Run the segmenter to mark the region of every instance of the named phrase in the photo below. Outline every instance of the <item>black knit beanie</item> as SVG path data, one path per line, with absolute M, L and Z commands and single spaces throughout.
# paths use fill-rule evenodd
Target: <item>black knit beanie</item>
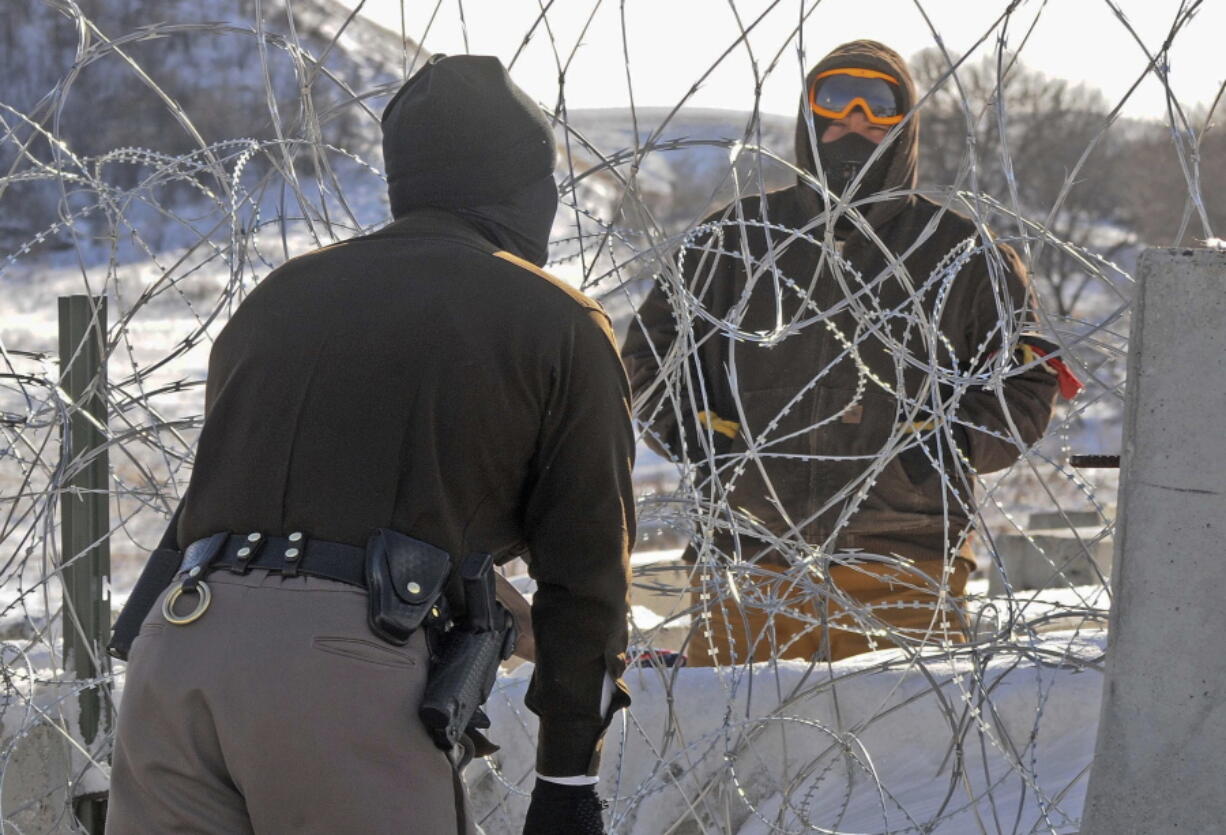
M 393 218 L 422 206 L 453 209 L 505 203 L 523 188 L 551 175 L 557 158 L 553 132 L 541 109 L 513 82 L 498 58 L 485 56 L 458 55 L 433 58 L 409 79 L 388 104 L 382 115 L 384 163 Z

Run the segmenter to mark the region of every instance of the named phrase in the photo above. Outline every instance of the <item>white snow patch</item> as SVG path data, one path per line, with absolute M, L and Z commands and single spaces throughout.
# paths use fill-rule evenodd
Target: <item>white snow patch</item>
M 660 563 L 675 562 L 681 559 L 684 549 L 675 548 L 669 549 L 636 552 L 631 555 L 630 564 L 632 568 Z
M 636 628 L 642 631 L 647 631 L 655 628 L 664 622 L 665 618 L 645 606 L 637 605 L 632 605 L 630 611 L 630 618 Z
M 612 799 L 609 830 L 629 835 L 658 835 L 663 832 L 721 832 L 756 835 L 821 826 L 842 832 L 929 831 L 952 835 L 997 831 L 1076 833 L 1095 741 L 1102 679 L 1096 664 L 1106 645 L 1105 632 L 1046 633 L 1040 641 L 981 655 L 978 681 L 969 656 L 907 659 L 900 650 L 881 651 L 814 669 L 796 661 L 737 668 L 631 669 L 625 677 L 635 703 L 608 729 L 601 766 L 601 792 Z M 471 766 L 467 774 L 477 818 L 488 835 L 519 832 L 533 778 L 537 719 L 522 706 L 529 670 L 499 680 L 487 708 L 494 722 L 491 736 L 504 750 Z M 991 711 L 977 710 L 990 694 Z

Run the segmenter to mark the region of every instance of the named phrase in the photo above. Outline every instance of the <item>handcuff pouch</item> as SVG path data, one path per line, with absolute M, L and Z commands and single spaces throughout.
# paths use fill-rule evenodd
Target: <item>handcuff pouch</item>
M 376 635 L 395 645 L 404 645 L 435 609 L 443 596 L 451 570 L 451 559 L 447 552 L 430 544 L 390 529 L 376 529 L 368 539 L 365 551 L 365 568 L 368 596 L 368 624 Z

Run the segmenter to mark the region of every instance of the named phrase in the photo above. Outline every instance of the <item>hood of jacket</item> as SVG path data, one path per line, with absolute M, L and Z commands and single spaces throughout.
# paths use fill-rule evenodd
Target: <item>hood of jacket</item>
M 557 207 L 557 193 L 552 176 L 557 154 L 553 131 L 541 109 L 514 83 L 497 57 L 464 55 L 450 56 L 435 55 L 391 98 L 382 115 L 383 149 L 392 216 L 398 219 L 419 208 L 436 208 L 450 211 L 473 223 L 491 242 L 537 264 L 545 264 L 549 234 Z
M 884 159 L 874 165 L 885 164 L 883 189 L 913 189 L 917 181 L 917 165 L 919 150 L 919 117 L 913 111 L 917 98 L 914 81 L 904 59 L 895 51 L 881 43 L 869 40 L 858 40 L 836 47 L 807 73 L 801 100 L 795 138 L 797 166 L 813 175 L 817 170 L 813 150 L 830 120 L 812 113 L 808 104 L 808 90 L 815 76 L 832 69 L 849 68 L 871 69 L 890 74 L 900 81 L 903 108 L 908 117 L 896 131 L 891 131 L 886 140 L 890 145 L 884 151 Z M 900 211 L 906 203 L 905 197 L 872 204 L 868 209 L 867 220 L 875 228 L 880 228 Z M 802 180 L 798 189 L 803 204 L 815 214 L 824 210 L 823 198 Z

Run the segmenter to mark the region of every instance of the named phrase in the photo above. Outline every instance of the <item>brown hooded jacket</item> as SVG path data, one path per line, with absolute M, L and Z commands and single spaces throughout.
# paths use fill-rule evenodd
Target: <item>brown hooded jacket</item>
M 649 443 L 663 453 L 700 462 L 703 492 L 716 502 L 725 496 L 742 536 L 731 537 L 727 518 L 714 513 L 715 546 L 725 553 L 782 564 L 788 552 L 822 544 L 928 559 L 940 558 L 956 545 L 974 513 L 974 474 L 1004 469 L 1041 436 L 1050 418 L 1058 378 L 1022 346 L 1044 344 L 1035 335 L 1034 301 L 1023 265 L 1014 250 L 962 215 L 915 193 L 919 124 L 914 83 L 901 56 L 877 42 L 857 41 L 838 47 L 809 72 L 807 81 L 830 68 L 857 67 L 887 72 L 901 81 L 902 104 L 909 115 L 881 145 L 885 187 L 878 194 L 851 194 L 877 242 L 843 217 L 830 233 L 813 147 L 828 123 L 802 106 L 796 133 L 796 156 L 803 173 L 797 185 L 761 196 L 744 197 L 708 218 L 681 252 L 678 275 L 660 278 L 632 321 L 622 352 Z M 789 543 L 780 551 L 743 533 L 754 530 Z M 692 326 L 692 338 L 678 339 L 678 320 Z M 961 445 L 966 460 L 955 463 L 951 444 Z

